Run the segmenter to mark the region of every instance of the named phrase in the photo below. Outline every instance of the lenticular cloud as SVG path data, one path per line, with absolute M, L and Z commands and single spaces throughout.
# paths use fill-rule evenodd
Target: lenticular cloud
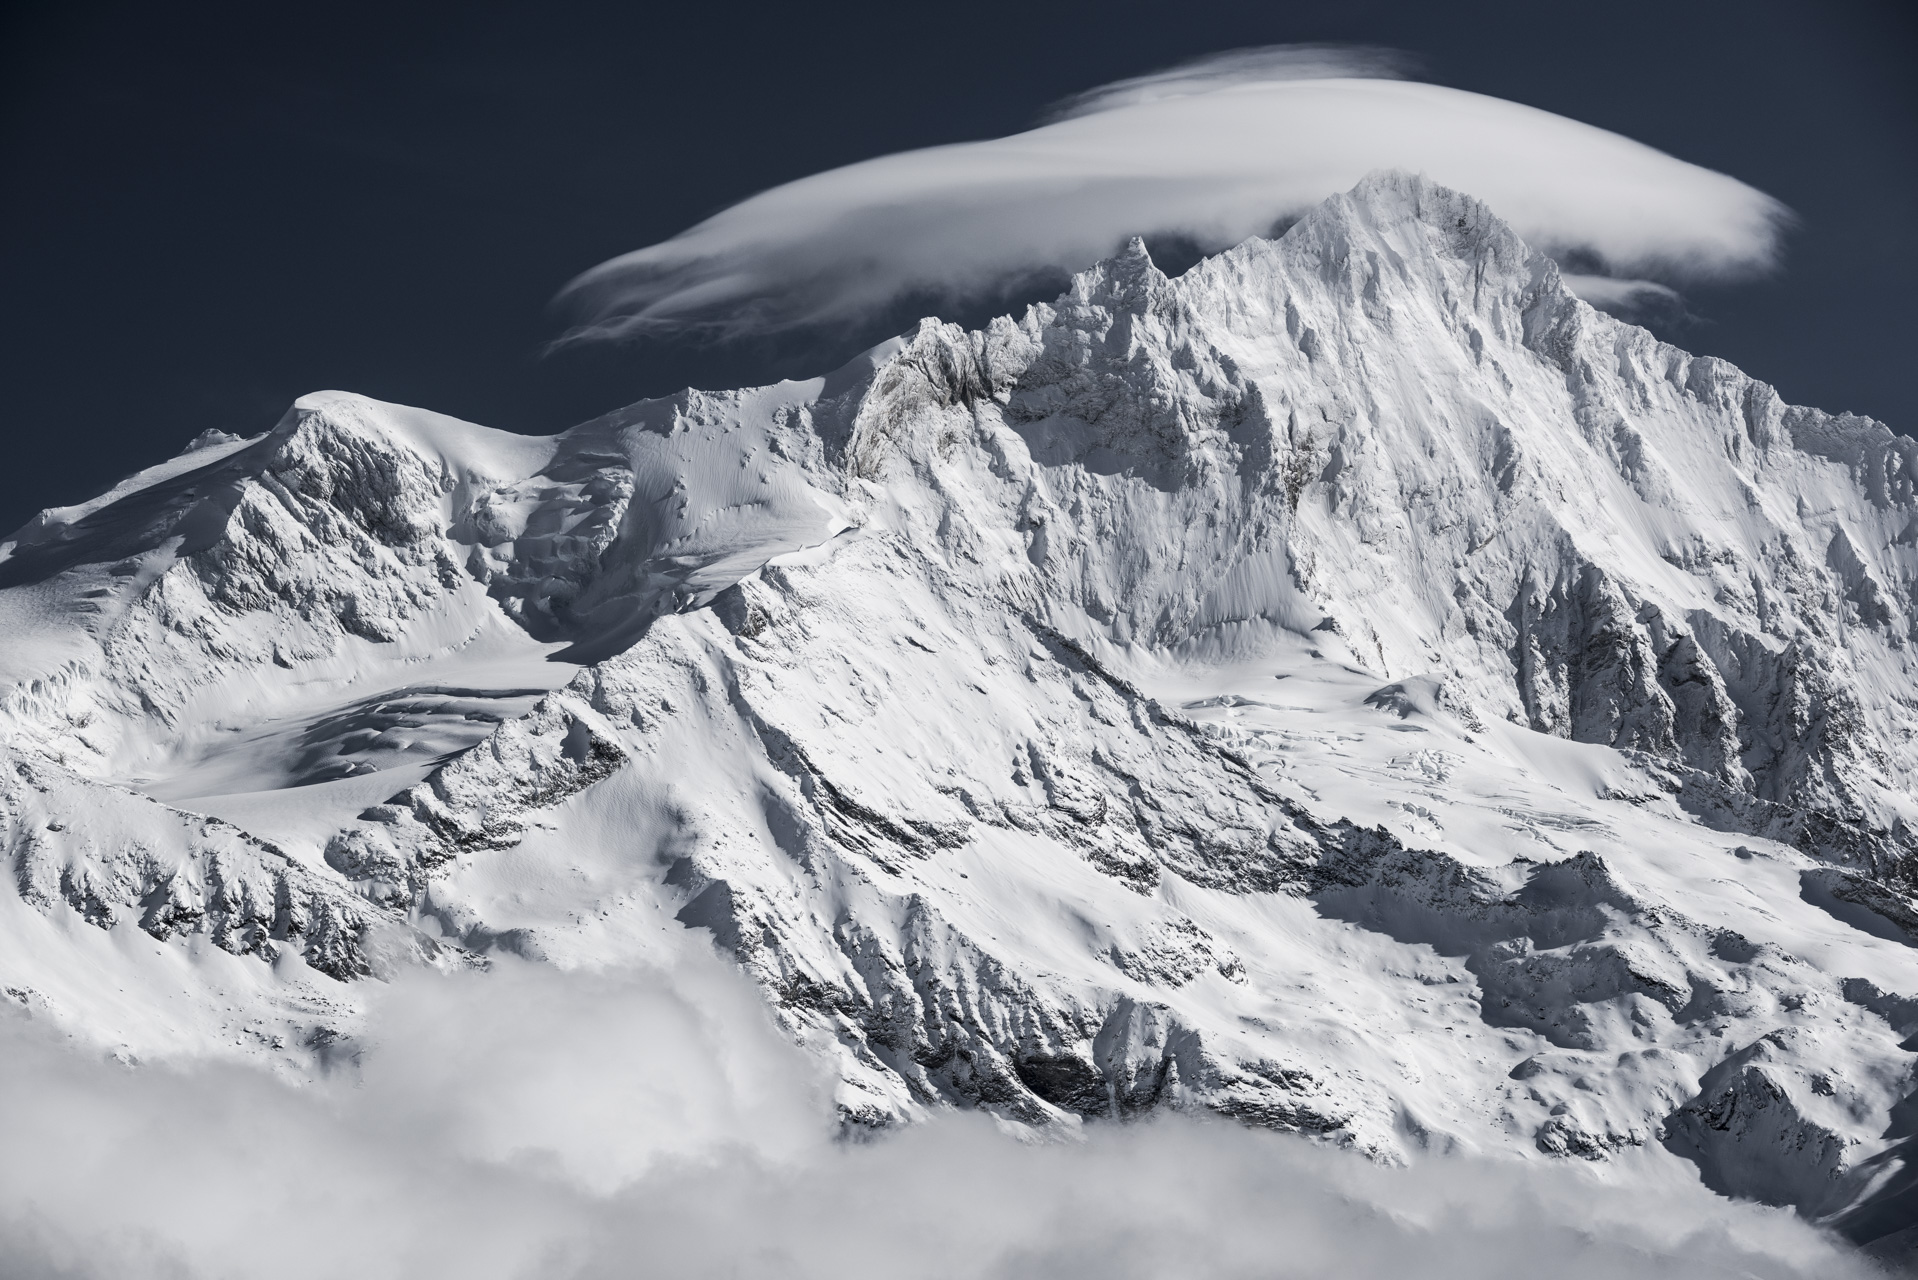
M 1109 86 L 1069 100 L 1051 122 L 1014 136 L 895 154 L 814 175 L 753 196 L 668 240 L 606 262 L 570 283 L 561 298 L 581 319 L 564 340 L 697 333 L 725 339 L 809 327 L 851 327 L 908 297 L 952 305 L 1000 293 L 1038 274 L 1083 269 L 1135 234 L 1179 236 L 1210 252 L 1266 232 L 1378 168 L 1410 169 L 1477 196 L 1542 250 L 1596 260 L 1608 272 L 1686 281 L 1744 276 L 1770 267 L 1786 209 L 1742 182 L 1589 125 L 1501 99 L 1394 78 L 1401 66 L 1386 52 L 1315 47 L 1242 51 Z

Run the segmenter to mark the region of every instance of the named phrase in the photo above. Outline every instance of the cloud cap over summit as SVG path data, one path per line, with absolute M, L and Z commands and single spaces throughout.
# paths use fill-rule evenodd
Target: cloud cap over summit
M 1052 122 L 1010 137 L 899 153 L 820 173 L 758 194 L 668 240 L 610 260 L 572 281 L 560 298 L 580 319 L 565 340 L 693 333 L 725 339 L 810 327 L 847 327 L 908 298 L 949 306 L 1006 290 L 1039 273 L 1083 269 L 1134 234 L 1178 235 L 1210 252 L 1265 233 L 1377 168 L 1407 169 L 1478 196 L 1537 248 L 1596 260 L 1611 274 L 1647 273 L 1678 281 L 1734 277 L 1770 268 L 1787 210 L 1749 185 L 1607 131 L 1521 104 L 1441 86 L 1390 79 L 1399 66 L 1379 51 L 1317 48 L 1240 51 L 1079 95 Z

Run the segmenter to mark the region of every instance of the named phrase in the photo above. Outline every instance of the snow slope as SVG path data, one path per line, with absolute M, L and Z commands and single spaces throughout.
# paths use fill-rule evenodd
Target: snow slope
M 205 444 L 83 506 L 46 512 L 0 547 L 0 807 L 18 892 L 0 897 L 0 975 L 15 999 L 128 1052 L 263 1055 L 297 1074 L 354 1032 L 357 982 L 401 963 L 469 965 L 502 948 L 569 968 L 642 962 L 679 926 L 704 929 L 756 979 L 793 1035 L 837 1064 L 843 1121 L 881 1127 L 958 1106 L 1041 1128 L 1179 1106 L 1317 1134 L 1390 1160 L 1433 1148 L 1608 1162 L 1624 1152 L 1693 1162 L 1709 1187 L 1827 1217 L 1889 1250 L 1914 1218 L 1906 1151 L 1918 1002 L 1911 593 L 1918 575 L 1917 445 L 1866 419 L 1783 405 L 1767 386 L 1591 309 L 1481 204 L 1414 177 L 1378 174 L 1271 241 L 1251 240 L 1169 281 L 1136 242 L 1053 303 L 971 333 L 932 320 L 824 379 L 645 402 L 539 441 L 333 392 L 305 398 L 265 437 Z

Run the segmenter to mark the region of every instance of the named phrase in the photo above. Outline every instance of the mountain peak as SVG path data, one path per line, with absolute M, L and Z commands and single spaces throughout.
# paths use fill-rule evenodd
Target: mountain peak
M 1139 310 L 1168 283 L 1168 278 L 1153 262 L 1143 237 L 1134 235 L 1115 255 L 1076 275 L 1065 297 L 1076 303 L 1119 311 Z
M 1385 1158 L 1455 1142 L 1526 1159 L 1693 1160 L 1710 1187 L 1813 1207 L 1889 1133 L 1907 1063 L 1893 1052 L 1918 994 L 1918 746 L 1907 733 L 1918 567 L 1911 447 L 1867 423 L 1782 406 L 1764 385 L 1587 309 L 1554 286 L 1553 267 L 1477 201 L 1414 174 L 1376 173 L 1271 240 L 1250 240 L 1169 281 L 1136 239 L 1046 304 L 973 332 L 931 319 L 826 378 L 646 402 L 542 441 L 334 393 L 307 399 L 270 439 L 212 447 L 46 525 L 0 568 L 0 766 L 0 841 L 29 852 L 15 920 L 63 920 L 59 930 L 0 929 L 0 965 L 25 966 L 79 1028 L 104 1038 L 173 1035 L 77 977 L 103 962 L 73 938 L 122 921 L 168 947 L 185 931 L 253 957 L 391 916 L 458 956 L 504 948 L 578 967 L 619 964 L 668 920 L 709 931 L 836 1074 L 841 1120 L 874 1127 L 966 1106 L 1033 1128 L 1180 1106 L 1320 1135 Z M 320 970 L 325 1000 L 248 1009 L 287 1046 L 315 1043 L 299 1009 L 349 1005 L 357 960 Z M 195 815 L 162 843 L 137 834 L 160 810 L 98 803 L 101 786 Z M 241 896 L 210 877 L 240 855 L 262 869 Z M 210 1026 L 227 1026 L 231 989 L 193 989 Z M 1806 1034 L 1748 1053 L 1786 1021 Z
M 1549 277 L 1555 283 L 1558 270 L 1550 258 L 1532 248 L 1482 201 L 1417 174 L 1399 170 L 1380 170 L 1369 174 L 1346 193 L 1328 198 L 1287 231 L 1282 239 L 1314 248 L 1322 262 L 1329 266 L 1374 250 L 1396 259 L 1442 261 L 1470 271 L 1475 297 L 1481 297 L 1489 277 L 1506 276 L 1517 291 L 1526 292 Z

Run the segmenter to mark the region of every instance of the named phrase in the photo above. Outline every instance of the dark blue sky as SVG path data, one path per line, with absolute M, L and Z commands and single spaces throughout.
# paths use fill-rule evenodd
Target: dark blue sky
M 8 195 L 0 204 L 4 465 L 0 470 L 0 531 L 171 454 L 200 430 L 260 431 L 303 391 L 341 387 L 520 431 L 547 432 L 645 395 L 814 372 L 884 334 L 896 317 L 834 346 L 707 350 L 663 344 L 539 354 L 559 325 L 546 305 L 566 279 L 607 257 L 664 238 L 743 196 L 811 172 L 894 150 L 1016 132 L 1061 96 L 1191 57 L 1240 46 L 1315 41 L 1374 43 L 1411 51 L 1432 81 L 1524 102 L 1614 130 L 1763 188 L 1799 213 L 1781 275 L 1764 282 L 1696 292 L 1662 337 L 1731 359 L 1797 401 L 1870 413 L 1907 432 L 1918 428 L 1918 323 L 1911 304 L 1918 268 L 1918 41 L 1905 3 L 1609 3 L 1042 3 L 1020 4 L 769 6 L 715 4 L 195 6 L 15 3 L 0 22 L 0 141 Z

